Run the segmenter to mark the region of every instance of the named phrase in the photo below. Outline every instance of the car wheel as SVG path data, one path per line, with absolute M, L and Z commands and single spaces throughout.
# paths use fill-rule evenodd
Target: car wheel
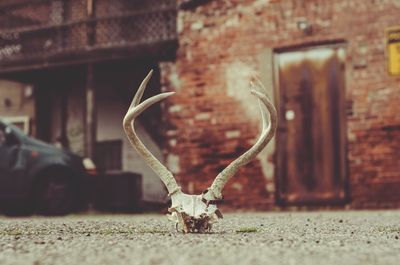
M 34 208 L 35 212 L 42 215 L 64 215 L 71 212 L 74 208 L 75 200 L 76 188 L 70 176 L 59 174 L 61 173 L 55 173 L 51 174 L 47 174 L 39 179 L 34 186 L 33 194 Z

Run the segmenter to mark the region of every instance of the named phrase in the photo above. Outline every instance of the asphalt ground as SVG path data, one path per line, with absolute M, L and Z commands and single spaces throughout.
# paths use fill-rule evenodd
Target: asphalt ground
M 175 231 L 175 226 L 162 215 L 74 215 L 52 218 L 44 217 L 16 218 L 0 217 L 0 265 L 17 264 L 113 264 L 202 264 L 313 264 L 334 265 L 369 264 L 400 265 L 400 211 L 332 211 L 330 212 L 279 212 L 226 214 L 221 222 L 215 225 L 211 234 L 184 234 Z

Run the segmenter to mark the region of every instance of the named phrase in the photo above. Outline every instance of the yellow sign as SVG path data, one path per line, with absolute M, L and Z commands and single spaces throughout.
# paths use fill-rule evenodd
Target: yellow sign
M 400 27 L 396 27 L 398 28 L 391 28 L 386 31 L 387 52 L 388 54 L 388 71 L 390 75 L 400 75 Z

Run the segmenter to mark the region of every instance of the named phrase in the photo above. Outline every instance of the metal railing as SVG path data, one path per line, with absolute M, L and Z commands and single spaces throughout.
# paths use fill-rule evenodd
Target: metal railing
M 34 59 L 40 60 L 58 57 L 62 55 L 73 54 L 87 55 L 98 50 L 117 49 L 132 49 L 154 44 L 175 41 L 177 37 L 176 28 L 176 0 L 148 0 L 144 1 L 132 0 L 37 0 L 24 1 L 20 0 L 11 1 L 5 0 L 0 6 L 0 66 L 4 66 L 12 62 L 22 63 Z M 94 3 L 93 11 L 88 10 L 88 2 Z

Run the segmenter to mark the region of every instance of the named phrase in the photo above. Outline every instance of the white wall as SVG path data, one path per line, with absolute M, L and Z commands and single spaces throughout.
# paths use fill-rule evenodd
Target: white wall
M 159 178 L 145 163 L 130 144 L 124 133 L 122 126 L 122 120 L 127 110 L 125 105 L 117 99 L 112 97 L 103 97 L 99 95 L 97 99 L 97 141 L 114 140 L 118 139 L 123 141 L 122 154 L 123 171 L 129 171 L 141 174 L 143 178 L 142 182 L 143 186 L 143 199 L 149 201 L 165 201 L 167 193 L 162 183 Z M 163 156 L 160 149 L 150 137 L 143 127 L 138 122 L 135 127 L 138 134 L 144 143 L 159 160 L 163 161 Z

